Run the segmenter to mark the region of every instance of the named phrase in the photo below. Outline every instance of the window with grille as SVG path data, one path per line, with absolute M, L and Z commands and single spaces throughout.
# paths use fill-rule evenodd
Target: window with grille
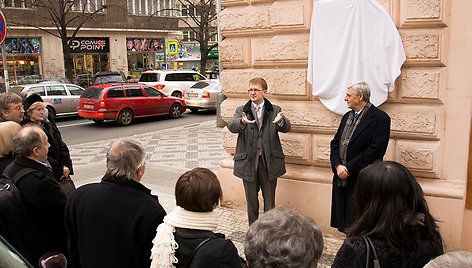
M 172 17 L 176 14 L 175 9 L 175 0 L 155 0 L 151 1 L 147 0 L 128 0 L 128 10 L 131 14 L 136 15 L 144 15 L 163 16 Z
M 21 9 L 32 8 L 32 0 L 0 0 L 0 7 L 3 8 L 14 8 Z
M 74 11 L 87 12 L 91 13 L 96 11 L 102 9 L 104 4 L 104 0 L 74 0 L 74 5 L 73 3 L 72 10 Z

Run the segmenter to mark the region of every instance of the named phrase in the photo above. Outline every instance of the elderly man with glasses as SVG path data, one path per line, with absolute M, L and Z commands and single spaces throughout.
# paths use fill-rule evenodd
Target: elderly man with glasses
M 261 189 L 264 201 L 264 213 L 275 207 L 275 194 L 277 178 L 286 173 L 284 157 L 285 158 L 279 138 L 279 132 L 285 133 L 290 131 L 291 127 L 289 119 L 282 113 L 282 109 L 278 106 L 271 103 L 265 96 L 267 92 L 267 82 L 262 78 L 253 78 L 249 83 L 249 89 L 248 91 L 250 100 L 244 105 L 237 108 L 234 115 L 227 125 L 228 129 L 233 133 L 238 133 L 238 137 L 234 159 L 234 175 L 242 179 L 245 191 L 249 224 L 251 224 L 258 218 L 259 210 L 258 194 Z

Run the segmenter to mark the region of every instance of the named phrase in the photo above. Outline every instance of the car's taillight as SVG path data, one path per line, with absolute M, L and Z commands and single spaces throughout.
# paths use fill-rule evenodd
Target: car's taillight
M 157 90 L 161 90 L 166 86 L 162 84 L 158 84 L 154 86 Z
M 105 106 L 105 102 L 104 101 L 100 101 L 99 103 L 99 107 L 102 108 L 106 107 Z
M 208 91 L 204 91 L 202 94 L 202 98 L 210 98 L 210 93 Z

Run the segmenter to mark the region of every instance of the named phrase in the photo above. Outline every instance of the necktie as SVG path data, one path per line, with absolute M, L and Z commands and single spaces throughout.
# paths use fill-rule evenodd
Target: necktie
M 359 113 L 357 112 L 355 112 L 353 121 L 357 121 L 357 120 L 359 117 Z
M 260 122 L 261 116 L 262 112 L 261 114 L 261 108 L 260 106 L 256 106 L 256 115 L 259 122 Z

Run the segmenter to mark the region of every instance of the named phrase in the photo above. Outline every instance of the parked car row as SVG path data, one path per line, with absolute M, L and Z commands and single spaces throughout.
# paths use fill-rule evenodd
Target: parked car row
M 143 72 L 139 79 L 139 83 L 150 85 L 167 95 L 179 97 L 185 99 L 187 107 L 193 112 L 196 112 L 200 109 L 216 109 L 217 103 L 217 98 L 218 94 L 221 94 L 221 85 L 218 79 L 211 80 L 196 71 L 188 70 L 180 70 L 176 71 L 168 70 L 153 70 Z
M 152 70 L 143 72 L 137 84 L 127 83 L 127 79 L 122 72 L 98 72 L 93 78 L 92 85 L 86 89 L 70 83 L 46 82 L 14 86 L 9 90 L 18 94 L 24 95 L 30 92 L 36 93 L 42 97 L 50 114 L 54 117 L 59 116 L 78 115 L 92 120 L 98 124 L 106 120 L 113 120 L 124 126 L 130 125 L 135 118 L 167 114 L 172 118 L 178 118 L 188 107 L 193 113 L 201 109 L 216 109 L 218 96 L 221 92 L 221 85 L 218 79 L 208 79 L 200 73 L 190 70 L 168 71 Z

